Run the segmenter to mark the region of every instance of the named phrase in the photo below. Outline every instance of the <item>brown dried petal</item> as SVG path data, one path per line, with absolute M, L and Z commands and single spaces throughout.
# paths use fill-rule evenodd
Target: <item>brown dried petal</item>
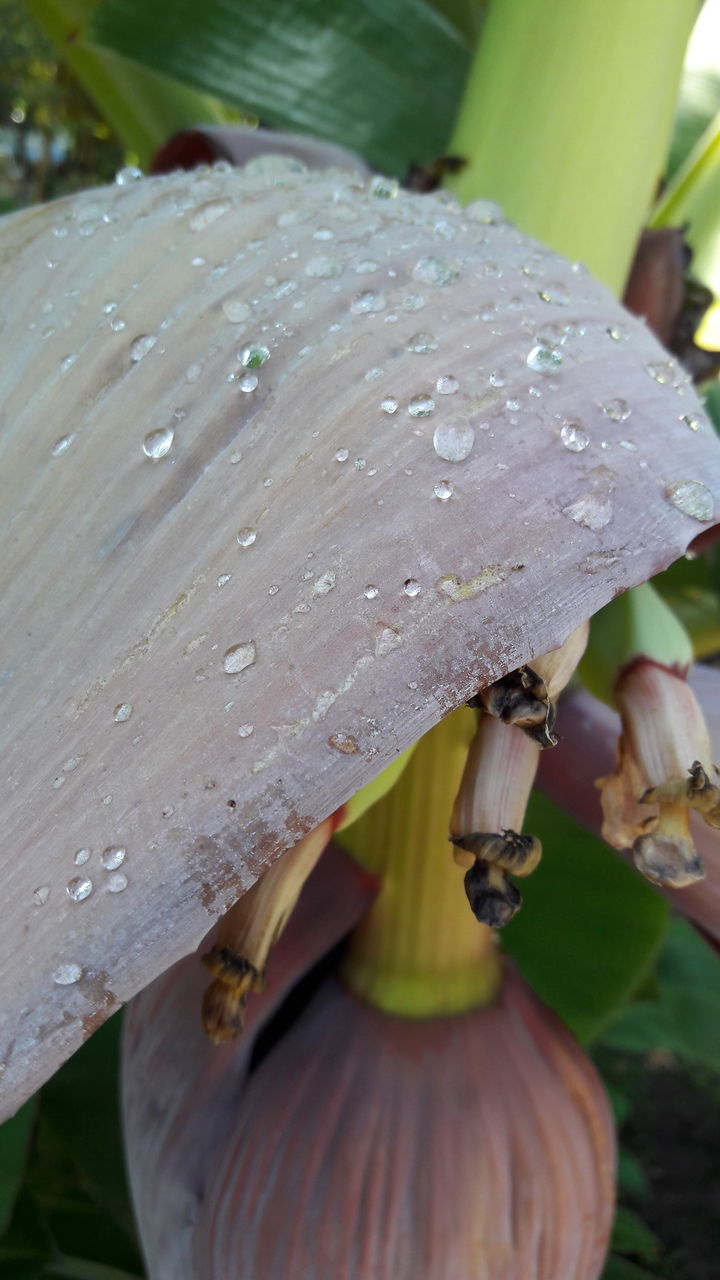
M 603 603 L 672 560 L 712 514 L 720 485 L 719 448 L 686 384 L 650 376 L 645 366 L 666 359 L 653 338 L 588 277 L 504 223 L 458 209 L 444 197 L 389 193 L 340 174 L 230 172 L 178 174 L 92 192 L 8 217 L 0 224 L 4 517 L 3 762 L 7 783 L 2 811 L 5 912 L 1 934 L 3 1114 L 17 1106 L 111 1011 L 187 951 L 269 863 L 474 690 L 553 647 Z M 67 894 L 77 850 L 90 849 L 91 894 L 80 902 Z M 122 869 L 106 872 L 102 851 L 126 849 Z M 358 750 L 339 752 L 331 743 L 353 739 Z

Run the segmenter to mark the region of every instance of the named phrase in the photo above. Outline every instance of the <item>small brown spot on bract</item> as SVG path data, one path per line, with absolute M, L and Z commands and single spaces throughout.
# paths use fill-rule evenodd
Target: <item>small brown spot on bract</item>
M 334 750 L 342 754 L 355 754 L 359 752 L 359 747 L 356 738 L 352 735 L 341 732 L 330 734 L 327 740 L 328 745 Z

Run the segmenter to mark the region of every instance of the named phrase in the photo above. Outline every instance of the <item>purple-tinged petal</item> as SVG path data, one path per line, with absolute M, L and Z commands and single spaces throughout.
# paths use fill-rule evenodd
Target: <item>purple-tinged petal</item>
M 160 1259 L 158 1274 L 175 1280 L 186 1274 L 185 1262 L 198 1204 L 226 1137 L 227 1120 L 239 1100 L 256 1037 L 293 986 L 358 922 L 374 896 L 373 881 L 338 846 L 330 846 L 305 886 L 296 909 L 269 958 L 265 989 L 248 1004 L 245 1030 L 240 1040 L 227 1045 L 213 1046 L 201 1026 L 200 1009 L 207 978 L 197 955 L 185 957 L 131 1002 L 127 1011 L 123 1045 L 123 1110 L 127 1146 L 131 1153 L 143 1152 L 134 1162 L 132 1186 L 135 1210 L 145 1247 L 151 1256 Z
M 519 1280 L 595 1280 L 601 1269 L 613 1215 L 614 1129 L 603 1090 L 593 1067 L 563 1026 L 510 970 L 496 1006 L 459 1017 L 421 1021 L 391 1017 L 356 1000 L 330 980 L 299 1020 L 261 1061 L 238 1096 L 198 1097 L 192 1080 L 185 1087 L 185 1106 L 196 1104 L 219 1138 L 201 1202 L 193 1207 L 192 1222 L 177 1220 L 182 1206 L 147 1197 L 143 1236 L 151 1280 L 225 1280 L 234 1275 L 275 1280 L 304 1276 L 319 1280 Z M 177 1128 L 157 1157 L 155 1134 L 136 1128 L 128 1143 L 131 1176 L 144 1178 L 148 1162 L 163 1184 L 166 1167 L 191 1166 L 190 1152 Z M 126 1099 L 142 1094 L 147 1084 L 137 1058 L 126 1073 Z M 167 1254 L 161 1241 L 182 1235 L 182 1246 Z M 144 1021 L 135 1034 L 155 1038 L 151 1023 Z M 182 1046 L 165 1042 L 168 1061 Z
M 501 222 L 487 204 L 462 211 L 444 195 L 417 196 L 338 173 L 263 172 L 263 161 L 246 169 L 182 173 L 98 190 L 7 217 L 0 225 L 2 336 L 3 605 L 3 882 L 6 902 L 1 935 L 3 1114 L 13 1110 L 115 1008 L 192 948 L 270 861 L 329 814 L 476 688 L 552 649 L 614 594 L 664 567 L 715 514 L 720 488 L 720 448 L 690 387 L 650 334 L 584 273 Z

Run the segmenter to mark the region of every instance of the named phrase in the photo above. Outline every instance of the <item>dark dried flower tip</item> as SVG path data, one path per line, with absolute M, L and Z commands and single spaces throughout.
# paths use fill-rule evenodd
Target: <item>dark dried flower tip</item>
M 451 842 L 457 847 L 456 860 L 460 865 L 471 866 L 461 854 L 470 855 L 474 858 L 497 866 L 516 875 L 526 876 L 532 873 L 539 863 L 542 852 L 541 842 L 534 835 L 524 835 L 509 829 L 496 833 L 473 832 L 463 835 L 450 836 Z
M 638 837 L 632 846 L 635 865 L 642 875 L 657 885 L 674 888 L 682 888 L 702 880 L 705 875 L 704 865 L 691 840 L 682 838 L 675 834 L 667 835 L 655 831 Z
M 558 739 L 552 731 L 555 720 L 555 707 L 550 698 L 545 681 L 530 666 L 522 666 L 481 691 L 470 701 L 469 705 L 481 709 L 506 724 L 514 724 L 528 734 L 537 745 L 543 748 L 557 745 Z
M 688 770 L 689 777 L 670 781 L 646 790 L 640 798 L 640 803 L 647 804 L 685 803 L 699 812 L 710 826 L 720 827 L 720 790 L 717 785 L 711 782 L 700 760 L 695 760 Z
M 472 911 L 478 921 L 496 929 L 504 927 L 513 917 L 522 904 L 522 898 L 519 891 L 502 869 L 482 861 L 477 860 L 467 872 L 464 878 L 465 891 Z

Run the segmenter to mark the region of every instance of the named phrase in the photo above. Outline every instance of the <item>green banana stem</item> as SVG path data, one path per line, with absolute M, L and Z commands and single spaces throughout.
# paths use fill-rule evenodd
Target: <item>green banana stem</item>
M 592 273 L 620 294 L 664 165 L 686 44 L 698 11 L 697 0 L 631 0 L 492 0 L 448 152 L 468 161 L 459 176 L 447 180 L 463 202 L 478 198 L 495 199 L 521 228 L 571 258 L 584 261 Z

